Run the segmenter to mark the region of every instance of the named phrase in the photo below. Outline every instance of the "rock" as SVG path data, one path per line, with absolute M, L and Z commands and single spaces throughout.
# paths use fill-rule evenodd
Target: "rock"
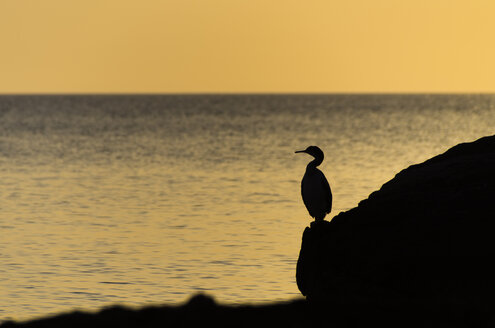
M 98 328 L 119 327 L 139 328 L 144 327 L 252 327 L 296 327 L 313 326 L 315 322 L 308 314 L 307 302 L 302 299 L 276 303 L 255 305 L 246 304 L 234 305 L 224 305 L 216 303 L 212 297 L 200 294 L 192 297 L 188 302 L 178 305 L 159 305 L 140 308 L 134 308 L 123 306 L 111 306 L 96 312 L 86 312 L 78 311 L 40 318 L 24 322 L 17 322 L 11 321 L 0 323 L 0 328 L 53 328 L 64 327 L 79 328 L 94 327 Z
M 219 304 L 207 295 L 192 296 L 189 302 L 179 305 L 159 305 L 136 308 L 121 306 L 111 306 L 96 312 L 86 312 L 78 311 L 21 322 L 8 321 L 0 324 L 0 328 L 56 328 L 61 327 L 82 328 L 91 327 L 102 328 L 117 327 L 121 328 L 164 327 L 267 327 L 362 327 L 370 326 L 411 328 L 424 327 L 491 327 L 495 317 L 493 311 L 483 311 L 479 309 L 466 309 L 462 307 L 441 307 L 429 308 L 421 304 L 414 306 L 392 306 L 384 307 L 380 304 L 374 305 L 365 304 L 359 305 L 332 304 L 332 306 L 320 303 L 311 304 L 306 300 L 300 299 L 275 303 L 226 305 Z
M 314 223 L 303 232 L 302 244 L 297 266 L 296 278 L 299 289 L 310 300 L 329 300 L 340 303 L 373 302 L 424 302 L 481 305 L 491 303 L 495 290 L 495 270 L 492 263 L 495 258 L 495 136 L 481 138 L 474 142 L 457 145 L 446 152 L 417 165 L 413 165 L 399 173 L 355 208 L 337 215 L 329 222 Z

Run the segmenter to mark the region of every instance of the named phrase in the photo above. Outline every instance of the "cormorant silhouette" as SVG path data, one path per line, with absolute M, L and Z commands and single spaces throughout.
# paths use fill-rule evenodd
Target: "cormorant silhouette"
M 306 153 L 316 158 L 306 166 L 306 171 L 301 182 L 301 192 L 304 203 L 309 213 L 316 221 L 323 220 L 328 213 L 330 213 L 332 205 L 332 195 L 330 186 L 324 174 L 317 168 L 322 162 L 324 158 L 324 153 L 318 146 L 310 146 L 303 150 L 294 152 L 297 153 Z

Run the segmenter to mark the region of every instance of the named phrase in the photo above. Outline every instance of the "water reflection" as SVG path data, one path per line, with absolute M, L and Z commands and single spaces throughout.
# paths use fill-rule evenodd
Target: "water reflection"
M 300 180 L 308 159 L 294 157 L 293 151 L 302 145 L 317 144 L 325 149 L 326 158 L 321 167 L 331 182 L 334 195 L 333 214 L 352 207 L 404 167 L 424 160 L 461 141 L 473 140 L 484 134 L 491 134 L 495 113 L 492 96 L 330 96 L 162 97 L 0 97 L 0 186 L 2 238 L 0 242 L 0 307 L 2 317 L 24 318 L 76 308 L 94 309 L 113 302 L 134 305 L 183 301 L 196 291 L 206 290 L 222 302 L 251 302 L 283 300 L 299 295 L 295 282 L 295 267 L 303 229 L 311 220 L 300 200 Z

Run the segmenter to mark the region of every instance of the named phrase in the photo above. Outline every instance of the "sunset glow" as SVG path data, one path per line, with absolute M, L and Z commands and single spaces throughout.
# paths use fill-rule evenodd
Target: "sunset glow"
M 79 1 L 47 0 L 42 1 L 6 0 L 0 2 L 0 37 L 2 44 L 0 55 L 0 93 L 98 93 L 256 92 L 494 92 L 495 50 L 492 40 L 495 22 L 491 17 L 495 10 L 495 2 L 481 0 L 469 1 L 443 0 L 427 1 L 363 0 L 341 1 L 262 1 L 258 0 L 160 1 L 101 0 Z

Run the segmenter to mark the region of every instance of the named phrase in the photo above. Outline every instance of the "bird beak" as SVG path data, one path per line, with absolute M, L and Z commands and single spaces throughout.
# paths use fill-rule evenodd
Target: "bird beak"
M 298 150 L 300 151 L 295 151 L 295 153 L 305 153 L 305 150 Z

